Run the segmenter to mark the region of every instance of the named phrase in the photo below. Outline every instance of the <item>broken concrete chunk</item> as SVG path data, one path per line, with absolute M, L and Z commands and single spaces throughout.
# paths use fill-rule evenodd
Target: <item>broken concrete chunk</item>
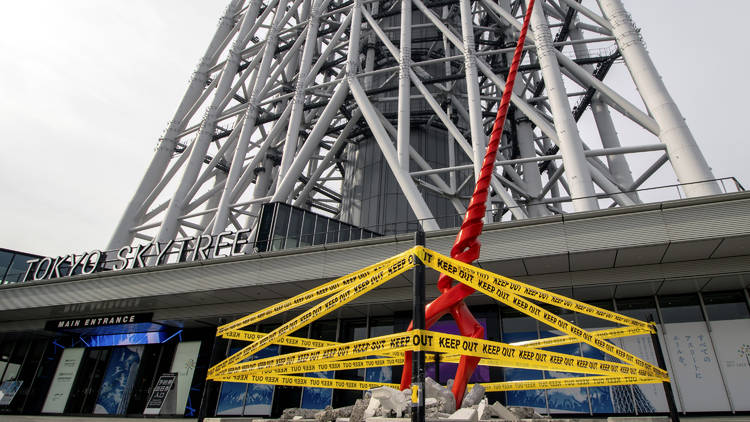
M 465 396 L 462 403 L 461 407 L 466 408 L 471 407 L 478 404 L 484 397 L 485 392 L 485 388 L 476 382 L 472 388 Z
M 435 397 L 438 401 L 438 411 L 445 413 L 451 413 L 455 411 L 455 399 L 450 389 L 442 386 L 441 384 L 428 377 L 425 380 L 425 387 L 426 397 Z
M 365 399 L 357 399 L 353 407 L 349 418 L 349 422 L 364 422 L 364 417 L 365 411 L 369 404 L 370 398 Z
M 488 407 L 492 415 L 500 419 L 515 421 L 513 420 L 520 420 L 519 416 L 512 412 L 507 408 L 500 403 L 501 402 L 496 401 L 496 402 Z
M 449 416 L 448 420 L 456 420 L 472 422 L 478 422 L 478 416 L 476 410 L 471 408 L 461 408 Z
M 388 416 L 391 411 L 395 413 L 397 417 L 401 417 L 408 406 L 408 402 L 401 391 L 390 387 L 383 386 L 371 390 L 372 394 L 371 405 L 374 400 L 379 401 L 381 410 L 383 412 L 383 416 Z
M 477 416 L 479 420 L 483 420 L 488 419 L 491 417 L 489 410 L 487 409 L 488 405 L 488 402 L 486 398 L 483 398 L 479 403 L 477 406 L 477 412 L 478 416 Z

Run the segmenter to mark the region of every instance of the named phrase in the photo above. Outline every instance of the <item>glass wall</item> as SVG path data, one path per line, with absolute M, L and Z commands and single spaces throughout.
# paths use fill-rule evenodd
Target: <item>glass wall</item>
M 140 415 L 160 374 L 178 371 L 178 404 L 171 413 L 180 416 L 194 416 L 198 413 L 212 342 L 213 330 L 197 330 L 188 334 L 179 332 L 168 338 L 155 337 L 153 342 L 91 347 L 89 338 L 67 336 L 53 339 L 9 334 L 0 337 L 0 383 L 6 391 L 16 391 L 9 404 L 0 406 L 0 413 L 89 415 L 94 414 Z M 678 406 L 687 413 L 750 411 L 747 393 L 750 389 L 750 310 L 747 290 L 735 290 L 674 296 L 644 297 L 598 301 L 591 304 L 645 320 L 653 315 L 659 322 L 660 339 Z M 625 415 L 664 413 L 668 409 L 661 384 L 627 386 L 521 391 L 492 394 L 491 401 L 498 400 L 508 405 L 533 407 L 541 414 L 614 414 Z M 359 391 L 222 383 L 216 411 L 221 415 L 279 416 L 284 409 L 292 407 L 322 408 L 329 405 L 339 407 L 353 404 L 363 393 Z M 361 316 L 317 321 L 292 336 L 344 342 L 385 335 L 402 330 L 409 324 L 410 312 L 373 316 L 363 310 Z M 560 334 L 544 324 L 508 308 L 494 305 L 471 306 L 474 314 L 486 330 L 486 338 L 511 343 Z M 335 372 L 310 373 L 305 376 L 398 383 L 400 366 Z M 569 377 L 577 374 L 509 368 L 489 368 L 490 381 Z M 616 346 L 656 364 L 654 346 L 649 335 L 610 339 Z M 613 326 L 605 321 L 551 309 L 557 314 L 587 329 L 594 330 Z M 573 344 L 550 350 L 603 360 L 615 359 L 585 345 Z M 261 358 L 298 351 L 290 347 L 271 346 L 252 358 Z M 452 378 L 454 369 L 440 366 L 441 381 Z M 245 342 L 230 342 L 227 346 L 227 355 L 245 346 Z M 276 325 L 255 326 L 253 331 L 270 332 Z M 439 323 L 447 327 L 453 323 L 447 318 Z
M 40 258 L 40 256 L 23 253 L 5 249 L 0 249 L 0 284 L 5 284 L 22 282 L 28 266 L 27 261 L 30 260 Z
M 302 209 L 283 203 L 269 203 L 262 206 L 256 240 L 256 249 L 260 252 L 290 249 L 306 246 L 328 244 L 381 236 L 380 234 Z

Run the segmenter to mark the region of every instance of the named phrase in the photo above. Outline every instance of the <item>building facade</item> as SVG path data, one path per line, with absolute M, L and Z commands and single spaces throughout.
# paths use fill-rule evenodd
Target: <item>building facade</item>
M 412 235 L 355 237 L 347 226 L 346 235 L 325 230 L 327 241 L 320 243 L 302 233 L 307 215 L 280 204 L 271 208 L 276 226 L 289 228 L 284 232 L 271 228 L 258 253 L 191 260 L 189 249 L 181 262 L 139 267 L 132 256 L 126 269 L 117 271 L 103 267 L 89 274 L 7 284 L 0 287 L 0 363 L 6 403 L 0 400 L 0 411 L 9 414 L 142 416 L 151 394 L 164 374 L 177 373 L 173 396 L 161 414 L 174 416 L 229 415 L 278 416 L 286 407 L 318 408 L 351 404 L 362 392 L 248 384 L 205 382 L 208 364 L 237 350 L 245 344 L 214 338 L 215 326 L 407 249 L 413 244 Z M 643 320 L 656 320 L 679 408 L 687 415 L 730 415 L 748 412 L 750 319 L 748 308 L 750 221 L 747 212 L 750 194 L 738 193 L 488 225 L 482 236 L 480 267 Z M 411 275 L 405 274 L 294 334 L 299 337 L 348 341 L 403 331 L 411 319 Z M 510 405 L 534 406 L 544 413 L 609 415 L 658 414 L 667 410 L 661 385 L 631 386 L 489 393 L 489 398 Z M 476 293 L 466 300 L 491 340 L 511 342 L 554 335 L 553 330 Z M 480 366 L 473 379 L 477 382 L 571 376 L 563 373 Z M 319 373 L 317 377 L 398 382 L 401 367 Z M 651 338 L 641 336 L 612 340 L 626 350 L 654 362 Z M 446 254 L 456 233 L 453 229 L 427 233 L 427 247 Z M 555 311 L 585 328 L 606 328 L 605 321 Z M 552 349 L 602 359 L 601 351 L 573 344 Z M 297 314 L 290 312 L 249 330 L 267 332 Z M 439 379 L 446 383 L 456 365 L 440 364 Z M 292 351 L 287 346 L 272 346 L 258 353 L 265 356 Z M 428 297 L 435 297 L 437 274 L 428 274 Z M 452 332 L 452 320 L 440 321 L 434 330 Z M 295 215 L 301 216 L 302 223 L 280 224 Z M 428 365 L 428 375 L 435 377 L 435 368 Z

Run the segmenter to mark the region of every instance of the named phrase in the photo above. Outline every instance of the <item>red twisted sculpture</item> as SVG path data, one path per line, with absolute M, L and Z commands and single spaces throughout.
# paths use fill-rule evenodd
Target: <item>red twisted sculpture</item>
M 535 0 L 530 0 L 515 50 L 508 76 L 479 176 L 462 225 L 451 250 L 451 257 L 465 263 L 470 263 L 479 258 L 481 245 L 478 238 L 482 231 L 489 186 L 500 141 L 520 60 L 533 6 Z M 441 273 L 437 285 L 441 295 L 425 307 L 425 327 L 429 328 L 449 311 L 457 324 L 461 335 L 476 338 L 484 338 L 484 328 L 476 321 L 463 300 L 474 292 L 472 288 L 460 283 L 454 286 L 451 277 Z M 469 356 L 461 356 L 452 391 L 456 401 L 456 407 L 460 406 L 469 379 L 478 365 L 480 358 Z M 400 387 L 402 390 L 408 388 L 411 382 L 412 362 L 411 352 L 406 352 Z M 412 323 L 408 329 L 412 330 Z

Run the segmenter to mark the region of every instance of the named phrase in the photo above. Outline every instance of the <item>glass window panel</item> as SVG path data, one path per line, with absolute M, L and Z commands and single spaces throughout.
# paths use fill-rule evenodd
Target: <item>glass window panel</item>
M 702 321 L 703 319 L 700 308 L 699 299 L 696 294 L 690 294 L 686 295 L 659 296 L 659 302 L 663 319 L 665 323 L 672 323 L 687 322 Z
M 362 229 L 361 229 L 357 227 L 353 227 L 351 231 L 351 241 L 358 240 L 361 238 Z
M 316 222 L 314 240 L 313 245 L 320 245 L 325 243 L 326 236 L 328 223 L 329 223 L 329 219 L 318 215 Z
M 271 250 L 280 250 L 284 248 L 285 239 L 288 227 L 289 217 L 290 219 L 290 208 L 284 204 L 278 204 L 276 214 L 276 218 L 274 223 L 273 238 L 271 248 Z
M 599 328 L 618 325 L 610 321 L 580 313 L 579 312 L 578 316 L 578 325 L 583 328 Z M 606 300 L 602 301 L 588 301 L 587 303 L 591 305 L 596 306 L 603 309 L 609 310 L 613 310 L 613 304 L 611 300 Z
M 326 243 L 334 243 L 338 242 L 339 228 L 340 222 L 334 220 L 330 220 L 328 227 L 326 239 Z
M 18 339 L 9 360 L 4 374 L 2 380 L 3 381 L 15 380 L 18 374 L 29 347 L 30 343 L 27 339 Z
M 320 340 L 332 341 L 336 341 L 337 325 L 337 320 L 326 320 L 324 321 L 318 321 L 314 322 L 311 328 L 311 333 L 310 338 Z
M 10 263 L 13 257 L 13 253 L 8 251 L 4 251 L 0 250 L 0 282 L 2 282 L 6 279 L 4 277 L 10 265 Z
M 654 321 L 658 321 L 658 315 L 656 311 L 656 305 L 652 296 L 647 297 L 622 299 L 616 299 L 617 312 L 630 317 L 638 319 L 642 321 L 649 321 L 649 317 L 653 316 Z
M 709 320 L 713 321 L 750 318 L 750 314 L 743 291 L 728 291 L 724 292 L 718 292 L 704 293 L 703 296 L 705 307 Z
M 258 251 L 264 251 L 268 250 L 268 242 L 270 239 L 274 213 L 274 203 L 264 204 L 261 213 L 260 222 L 258 228 L 258 232 L 256 244 Z
M 313 244 L 313 240 L 315 229 L 315 225 L 316 215 L 309 212 L 305 212 L 304 217 L 302 229 L 302 234 L 300 240 L 300 246 L 308 246 Z
M 351 226 L 347 224 L 343 223 L 340 223 L 339 237 L 338 241 L 341 242 L 348 241 L 350 237 Z
M 291 216 L 289 224 L 289 228 L 285 248 L 287 249 L 291 248 L 295 248 L 299 246 L 300 237 L 302 228 L 303 218 L 304 213 L 302 209 L 292 208 Z
M 19 253 L 16 253 L 13 258 L 12 262 L 11 262 L 5 277 L 5 283 L 13 283 L 22 282 L 28 265 L 27 261 L 33 259 L 37 258 L 36 256 Z

